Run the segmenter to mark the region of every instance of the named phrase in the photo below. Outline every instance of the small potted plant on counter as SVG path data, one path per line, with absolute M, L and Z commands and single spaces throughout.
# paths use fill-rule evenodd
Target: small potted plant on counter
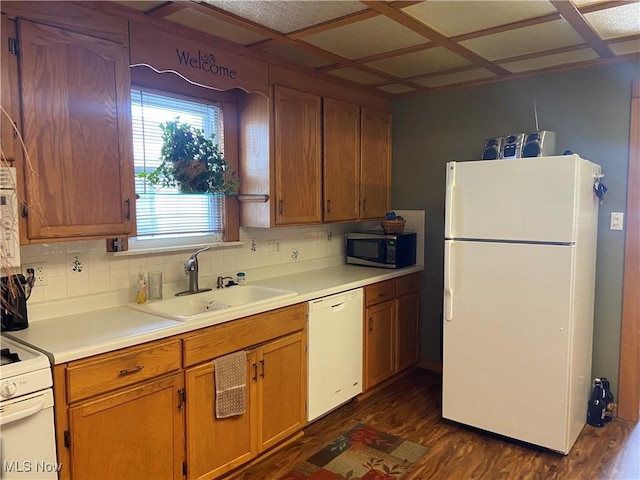
M 218 144 L 214 142 L 214 134 L 209 139 L 198 129 L 177 119 L 160 124 L 163 131 L 163 145 L 161 151 L 161 163 L 152 173 L 140 173 L 139 176 L 148 180 L 151 184 L 167 187 L 177 187 L 182 193 L 205 193 L 221 195 L 234 195 L 238 193 L 239 187 L 239 179 L 221 152 Z

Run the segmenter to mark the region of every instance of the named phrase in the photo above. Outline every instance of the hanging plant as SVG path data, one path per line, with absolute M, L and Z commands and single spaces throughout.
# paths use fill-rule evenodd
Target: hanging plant
M 209 138 L 205 137 L 202 131 L 176 119 L 159 125 L 163 131 L 163 145 L 161 151 L 161 163 L 152 173 L 142 172 L 138 176 L 146 179 L 153 185 L 159 185 L 165 187 L 178 187 L 182 193 L 207 193 L 223 195 L 234 195 L 238 193 L 239 187 L 239 179 L 214 141 L 214 134 Z

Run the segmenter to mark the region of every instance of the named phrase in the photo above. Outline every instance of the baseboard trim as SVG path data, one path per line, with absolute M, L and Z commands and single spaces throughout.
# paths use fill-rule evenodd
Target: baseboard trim
M 418 361 L 417 367 L 438 373 L 442 373 L 442 363 L 438 362 L 434 362 L 422 359 Z

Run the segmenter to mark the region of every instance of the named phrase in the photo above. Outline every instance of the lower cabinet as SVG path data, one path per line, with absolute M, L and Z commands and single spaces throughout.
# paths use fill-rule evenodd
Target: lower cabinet
M 72 406 L 69 410 L 69 427 L 72 434 L 70 445 L 71 453 L 71 472 L 75 479 L 112 479 L 116 480 L 165 479 L 179 479 L 183 477 L 184 442 L 183 425 L 183 411 L 179 393 L 183 387 L 183 373 L 170 375 Z
M 212 361 L 186 370 L 187 410 L 186 418 L 188 478 L 199 479 L 214 478 L 254 458 L 258 454 L 257 442 L 252 432 L 256 430 L 258 422 L 257 395 L 257 384 L 252 366 L 256 364 L 256 351 L 250 351 L 247 356 L 247 409 L 244 414 L 217 420 L 215 413 L 215 394 L 214 365 Z
M 394 375 L 395 334 L 394 330 L 395 306 L 393 299 L 385 302 L 373 305 L 366 308 L 365 356 L 365 388 L 369 388 L 389 378 Z
M 364 360 L 364 382 L 365 390 L 377 385 L 403 370 L 416 364 L 419 359 L 419 308 L 420 272 L 377 283 L 365 287 L 365 306 L 364 327 L 365 331 Z
M 244 414 L 218 419 L 215 413 L 215 370 L 213 360 L 186 370 L 187 414 L 187 478 L 192 479 L 210 479 L 215 478 L 254 458 L 302 429 L 306 417 L 304 400 L 306 369 L 304 336 L 301 331 L 247 350 L 247 378 L 246 382 L 247 408 Z
M 63 464 L 58 479 L 137 479 L 210 479 L 217 478 L 251 460 L 300 432 L 306 422 L 306 304 L 298 304 L 201 329 L 196 331 L 54 366 L 55 412 L 58 460 Z M 247 364 L 247 408 L 245 414 L 221 419 L 215 418 L 215 373 L 213 359 L 238 351 L 245 351 Z

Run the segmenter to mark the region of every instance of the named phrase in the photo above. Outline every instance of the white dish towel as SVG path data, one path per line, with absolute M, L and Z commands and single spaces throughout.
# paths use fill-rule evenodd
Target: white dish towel
M 214 366 L 214 380 L 216 393 L 215 398 L 215 406 L 216 418 L 224 418 L 242 414 L 246 412 L 247 351 L 239 351 L 213 360 Z

